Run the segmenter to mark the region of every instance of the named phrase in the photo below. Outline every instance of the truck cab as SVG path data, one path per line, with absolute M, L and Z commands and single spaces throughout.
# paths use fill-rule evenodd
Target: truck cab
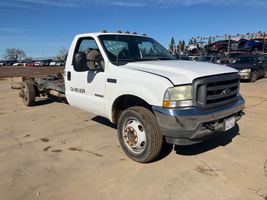
M 241 116 L 244 105 L 244 101 L 239 92 L 239 76 L 236 70 L 223 66 L 205 63 L 196 63 L 188 61 L 177 61 L 166 49 L 153 39 L 145 36 L 139 36 L 134 34 L 114 33 L 95 33 L 77 35 L 71 45 L 65 68 L 65 88 L 67 100 L 72 106 L 106 117 L 112 122 L 118 124 L 118 135 L 122 148 L 129 157 L 137 161 L 146 162 L 155 158 L 159 152 L 164 137 L 169 143 L 180 145 L 187 145 L 203 141 L 218 132 L 232 128 Z

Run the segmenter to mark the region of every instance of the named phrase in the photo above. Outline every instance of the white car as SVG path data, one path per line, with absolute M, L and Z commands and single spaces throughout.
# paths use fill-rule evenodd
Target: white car
M 50 61 L 50 66 L 55 66 L 56 65 L 56 61 L 52 61 L 51 63 Z

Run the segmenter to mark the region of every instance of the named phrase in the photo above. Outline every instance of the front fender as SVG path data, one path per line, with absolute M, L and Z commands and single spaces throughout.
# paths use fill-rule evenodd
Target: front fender
M 112 92 L 112 96 L 110 96 L 107 106 L 107 111 L 108 117 L 112 122 L 112 111 L 113 105 L 116 100 L 122 96 L 127 95 L 135 96 L 145 101 L 147 104 L 156 106 L 160 106 L 162 105 L 163 97 L 165 92 L 165 88 L 164 90 L 162 89 L 157 90 L 157 92 L 154 91 L 144 87 L 136 87 L 136 85 L 132 84 L 128 84 L 116 88 L 116 92 L 114 91 Z

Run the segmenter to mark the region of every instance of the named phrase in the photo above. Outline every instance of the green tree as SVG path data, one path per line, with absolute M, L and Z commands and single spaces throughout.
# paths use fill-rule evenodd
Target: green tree
M 186 41 L 182 40 L 180 50 L 181 48 L 181 52 L 184 52 L 185 50 L 185 42 Z
M 179 53 L 180 51 L 181 53 L 181 47 L 182 41 L 180 39 L 177 47 Z
M 174 52 L 174 48 L 175 42 L 174 38 L 172 36 L 169 46 L 169 50 L 173 52 Z

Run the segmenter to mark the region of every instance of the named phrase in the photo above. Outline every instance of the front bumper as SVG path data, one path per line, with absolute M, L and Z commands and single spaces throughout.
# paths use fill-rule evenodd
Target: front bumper
M 226 106 L 214 109 L 206 110 L 202 110 L 198 108 L 192 107 L 186 108 L 168 109 L 157 106 L 152 107 L 158 121 L 161 131 L 162 135 L 166 137 L 167 142 L 174 144 L 181 145 L 187 145 L 197 143 L 206 140 L 217 133 L 217 132 L 224 131 L 224 119 L 231 117 L 235 117 L 237 122 L 240 119 L 243 112 L 245 102 L 241 95 L 238 101 Z

